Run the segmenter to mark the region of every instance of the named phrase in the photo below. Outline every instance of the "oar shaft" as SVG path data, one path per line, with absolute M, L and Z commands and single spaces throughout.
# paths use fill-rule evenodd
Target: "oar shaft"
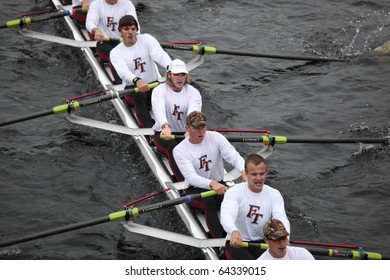
M 324 57 L 302 56 L 287 55 L 271 54 L 258 53 L 237 51 L 229 50 L 218 49 L 214 47 L 199 45 L 186 46 L 163 43 L 160 43 L 163 48 L 179 50 L 192 51 L 197 54 L 223 54 L 241 56 L 255 57 L 259 57 L 277 59 L 299 60 L 308 61 L 317 61 L 322 62 L 326 61 L 337 62 L 343 62 L 350 61 L 345 59 L 327 58 Z
M 142 207 L 129 209 L 128 211 L 128 215 L 133 217 L 137 217 L 141 214 L 157 210 L 168 207 L 174 206 L 185 202 L 189 202 L 195 199 L 205 198 L 208 197 L 212 196 L 217 195 L 216 191 L 212 190 L 210 191 L 206 191 L 202 193 L 183 196 L 178 198 L 169 200 L 159 203 L 157 203 L 150 205 Z
M 13 245 L 29 241 L 54 235 L 74 230 L 91 226 L 111 221 L 109 215 L 108 217 L 104 217 L 91 220 L 61 227 L 59 227 L 55 229 L 49 230 L 34 234 L 29 235 L 12 240 L 7 241 L 3 242 L 0 242 L 0 247 L 4 247 Z
M 253 130 L 248 129 L 246 130 L 230 129 L 213 129 L 213 131 L 215 131 L 223 133 L 270 133 L 270 131 L 266 130 Z
M 269 141 L 273 138 L 275 144 L 296 143 L 317 144 L 315 143 L 330 144 L 336 144 L 361 143 L 388 143 L 390 140 L 390 138 L 361 138 L 339 139 L 335 138 L 335 139 L 308 138 L 289 138 L 282 136 L 264 136 L 257 138 L 243 137 L 238 136 L 234 137 L 226 137 L 229 142 L 235 142 L 258 143 L 265 143 Z M 170 139 L 183 139 L 185 136 L 177 135 L 172 135 Z
M 314 138 L 286 138 L 286 143 L 341 143 L 339 144 L 348 143 L 359 143 L 357 142 L 366 143 L 384 143 L 389 142 L 390 138 L 356 138 L 342 139 L 336 138 L 332 139 L 332 138 L 328 139 Z M 274 137 L 278 137 L 279 136 L 274 136 Z M 276 142 L 278 139 L 276 138 Z
M 5 121 L 0 123 L 0 127 L 20 122 L 37 118 L 49 115 L 54 114 L 53 108 L 45 111 L 29 115 L 24 116 L 14 119 Z
M 174 199 L 138 208 L 134 208 L 120 211 L 112 213 L 107 216 L 73 224 L 49 230 L 34 234 L 29 235 L 12 240 L 0 242 L 0 248 L 29 241 L 62 233 L 108 222 L 112 222 L 119 221 L 130 216 L 136 217 L 141 214 L 160 209 L 168 207 L 177 205 L 185 202 L 189 202 L 195 199 L 205 198 L 218 194 L 213 190 L 207 191 L 197 194 L 188 195 Z
M 277 59 L 299 60 L 308 61 L 317 61 L 322 62 L 327 61 L 334 62 L 347 61 L 349 60 L 339 59 L 329 58 L 308 56 L 304 56 L 284 55 L 272 54 L 256 53 L 246 52 L 227 50 L 217 49 L 216 52 L 218 54 L 226 54 L 240 56 L 244 56 L 259 57 Z
M 139 88 L 132 88 L 134 89 L 129 89 L 116 92 L 112 90 L 111 94 L 107 94 L 101 97 L 90 99 L 91 100 L 69 102 L 68 104 L 64 104 L 56 106 L 51 109 L 33 114 L 24 116 L 14 119 L 5 121 L 0 123 L 0 127 L 12 124 L 45 116 L 53 114 L 59 114 L 67 112 L 69 113 L 79 108 L 88 106 L 96 104 L 117 98 L 122 98 L 130 93 L 135 92 L 139 92 Z M 149 84 L 149 88 L 154 88 L 160 83 L 157 82 Z

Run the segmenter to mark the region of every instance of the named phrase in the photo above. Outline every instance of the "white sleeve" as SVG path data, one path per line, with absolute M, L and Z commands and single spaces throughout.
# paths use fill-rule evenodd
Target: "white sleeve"
M 98 27 L 99 17 L 98 5 L 98 1 L 93 1 L 90 5 L 90 7 L 89 7 L 86 19 L 86 29 L 90 32 L 92 33 L 92 29 Z
M 170 57 L 164 50 L 161 46 L 157 39 L 152 36 L 148 34 L 144 34 L 147 39 L 147 43 L 150 56 L 151 56 L 152 60 L 158 64 L 166 70 L 168 65 L 172 60 Z
M 288 219 L 285 211 L 284 200 L 281 194 L 278 190 L 275 189 L 276 193 L 274 196 L 272 206 L 273 204 L 272 215 L 272 219 L 277 219 L 281 221 L 284 225 L 286 229 L 289 233 L 291 236 L 291 232 L 290 223 Z
M 220 213 L 221 215 L 221 224 L 226 232 L 230 235 L 231 235 L 234 230 L 238 230 L 238 229 L 235 223 L 238 213 L 238 202 L 236 198 L 237 194 L 233 191 L 234 186 L 233 188 L 228 189 L 224 196 L 223 203 L 222 201 Z
M 164 84 L 162 84 L 153 89 L 151 100 L 152 104 L 152 108 L 156 124 L 161 125 L 165 123 L 167 123 L 166 111 L 165 100 L 165 96 L 168 85 Z M 157 131 L 161 131 L 161 127 L 156 127 L 155 130 Z
M 194 87 L 190 85 L 188 85 L 188 90 L 190 90 L 188 111 L 187 110 L 187 115 L 194 111 L 202 111 L 202 99 L 199 91 Z
M 231 145 L 229 141 L 222 134 L 218 133 L 217 134 L 218 140 L 217 142 L 219 145 L 221 153 L 222 158 L 224 159 L 241 172 L 242 171 L 244 170 L 245 161 L 244 160 L 241 156 L 236 150 L 233 145 Z

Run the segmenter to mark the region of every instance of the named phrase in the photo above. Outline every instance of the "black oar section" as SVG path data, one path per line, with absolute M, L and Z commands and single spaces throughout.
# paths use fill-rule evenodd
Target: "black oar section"
M 159 203 L 154 204 L 138 208 L 134 208 L 128 209 L 127 213 L 126 214 L 126 220 L 127 220 L 132 217 L 136 217 L 142 214 L 157 210 L 168 207 L 177 205 L 186 202 L 190 202 L 191 200 L 209 197 L 217 194 L 216 191 L 212 190 L 211 191 L 207 191 L 197 194 L 188 195 L 174 199 L 173 199 Z
M 196 199 L 206 198 L 218 194 L 213 190 L 197 194 L 188 195 L 174 199 L 137 208 L 136 207 L 112 213 L 107 216 L 73 224 L 56 228 L 38 233 L 29 235 L 4 242 L 0 242 L 0 248 L 17 244 L 50 236 L 71 231 L 108 222 L 112 222 L 119 221 L 124 219 L 128 220 L 132 217 L 136 217 L 142 214 L 157 210 L 164 208 L 173 206 Z
M 289 138 L 282 136 L 265 135 L 258 138 L 236 137 L 226 137 L 229 142 L 237 142 L 258 143 L 262 143 L 274 145 L 274 144 L 297 143 L 305 143 L 310 144 L 310 143 L 314 144 L 318 143 L 323 144 L 339 144 L 362 143 L 378 143 L 389 144 L 390 138 L 354 138 L 344 139 L 330 138 L 326 139 L 316 138 Z M 170 139 L 183 139 L 185 136 L 177 135 L 172 135 Z
M 110 94 L 106 94 L 106 95 L 88 100 L 82 101 L 73 101 L 66 104 L 56 106 L 51 109 L 40 112 L 33 114 L 20 117 L 15 119 L 9 120 L 3 121 L 5 122 L 0 122 L 0 127 L 12 124 L 34 119 L 45 116 L 55 114 L 59 114 L 68 112 L 68 114 L 77 109 L 107 101 L 117 98 L 122 98 L 127 95 L 134 92 L 139 92 L 138 87 L 133 89 L 123 90 L 118 92 L 114 91 Z M 149 84 L 149 88 L 154 88 L 160 83 L 157 82 Z
M 316 143 L 327 144 L 336 144 L 362 143 L 389 143 L 390 138 L 355 138 L 343 139 L 333 138 L 335 139 L 330 138 L 326 139 L 316 138 L 289 138 L 281 136 L 273 136 L 270 138 L 267 136 L 260 138 L 233 137 L 226 137 L 231 142 L 248 142 L 257 143 L 255 142 L 265 143 L 268 141 L 274 141 L 275 144 L 296 143 L 307 143 L 307 144 L 311 143 L 316 144 Z
M 197 54 L 223 54 L 240 56 L 257 57 L 277 59 L 296 60 L 310 61 L 327 62 L 325 61 L 334 62 L 347 62 L 350 60 L 343 59 L 339 59 L 333 58 L 301 56 L 289 55 L 271 54 L 259 53 L 247 52 L 228 50 L 218 49 L 214 47 L 209 46 L 197 45 L 188 46 L 178 45 L 166 43 L 159 43 L 163 48 L 168 49 L 181 50 L 192 51 Z
M 48 110 L 44 111 L 29 115 L 24 116 L 14 119 L 5 121 L 0 123 L 0 126 L 5 126 L 16 123 L 22 122 L 24 121 L 33 119 L 38 118 L 49 115 L 54 114 L 53 109 Z
M 3 242 L 0 242 L 0 247 L 4 247 L 13 245 L 29 241 L 38 239 L 63 233 L 87 227 L 104 223 L 111 221 L 109 216 L 105 217 L 104 217 L 77 223 L 70 225 L 65 226 L 33 234 L 7 241 Z M 126 213 L 123 213 L 123 218 L 125 214 Z
M 367 252 L 362 249 L 354 250 L 342 250 L 330 248 L 315 248 L 307 246 L 299 246 L 306 248 L 312 255 L 329 257 L 334 258 L 342 258 L 356 260 L 389 260 L 390 258 L 379 253 L 371 252 Z M 257 243 L 243 242 L 241 247 L 247 247 L 251 246 L 258 247 L 263 250 L 268 249 L 268 244 L 264 243 Z
M 23 17 L 19 19 L 11 20 L 7 22 L 4 24 L 0 25 L 0 29 L 11 28 L 17 27 L 21 27 L 21 28 L 32 23 L 48 20 L 67 16 L 71 16 L 75 11 L 82 11 L 82 10 L 81 6 L 80 8 L 74 8 L 70 10 L 66 10 L 53 13 L 48 13 L 43 15 L 31 17 Z

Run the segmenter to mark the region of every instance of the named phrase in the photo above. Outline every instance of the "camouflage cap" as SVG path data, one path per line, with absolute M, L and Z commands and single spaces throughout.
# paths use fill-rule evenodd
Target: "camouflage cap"
M 202 125 L 207 125 L 206 120 L 206 119 L 205 115 L 201 112 L 197 111 L 194 111 L 189 114 L 188 115 L 186 121 L 187 125 L 191 125 L 197 128 L 198 127 Z
M 274 240 L 276 240 L 289 235 L 284 225 L 280 220 L 276 219 L 272 219 L 266 223 L 263 227 L 264 236 L 269 239 Z

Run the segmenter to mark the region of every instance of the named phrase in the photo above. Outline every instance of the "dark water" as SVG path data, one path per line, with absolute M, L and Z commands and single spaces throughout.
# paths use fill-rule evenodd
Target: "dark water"
M 220 55 L 207 55 L 206 62 L 191 73 L 203 96 L 204 110 L 209 117 L 210 127 L 245 129 L 269 129 L 275 135 L 305 138 L 381 138 L 389 135 L 390 121 L 389 69 L 390 58 L 372 56 L 372 49 L 390 39 L 390 5 L 388 1 L 211 1 L 155 1 L 135 1 L 143 32 L 152 34 L 160 41 L 198 41 L 222 49 L 252 52 L 349 58 L 350 62 L 312 63 L 308 62 Z M 0 242 L 77 222 L 102 217 L 122 209 L 122 204 L 159 190 L 159 186 L 138 148 L 129 137 L 72 125 L 61 116 L 49 116 L 1 128 L 0 141 Z M 269 161 L 268 183 L 281 191 L 285 198 L 287 211 L 292 224 L 292 240 L 299 240 L 361 245 L 366 250 L 390 255 L 390 219 L 388 214 L 390 202 L 390 154 L 388 146 L 347 144 L 292 144 L 278 145 Z M 0 34 L 0 119 L 4 120 L 42 111 L 64 103 L 67 98 L 98 89 L 99 84 L 80 50 L 25 38 L 18 34 L 16 29 L 1 29 Z M 108 223 L 6 248 L 0 250 L 0 259 L 202 259 L 200 250 L 126 232 L 119 223 Z M 136 221 L 152 226 L 187 233 L 173 208 L 143 215 Z M 2 24 L 25 12 L 50 7 L 50 1 L 18 1 L 0 3 Z M 81 115 L 108 121 L 119 119 L 111 103 L 80 109 Z M 61 19 L 34 24 L 30 29 L 62 36 L 71 36 Z M 255 144 L 236 144 L 237 149 L 245 156 L 260 149 Z M 194 57 L 190 52 L 169 51 L 170 55 L 188 60 Z M 165 199 L 163 195 L 146 202 L 151 203 Z

